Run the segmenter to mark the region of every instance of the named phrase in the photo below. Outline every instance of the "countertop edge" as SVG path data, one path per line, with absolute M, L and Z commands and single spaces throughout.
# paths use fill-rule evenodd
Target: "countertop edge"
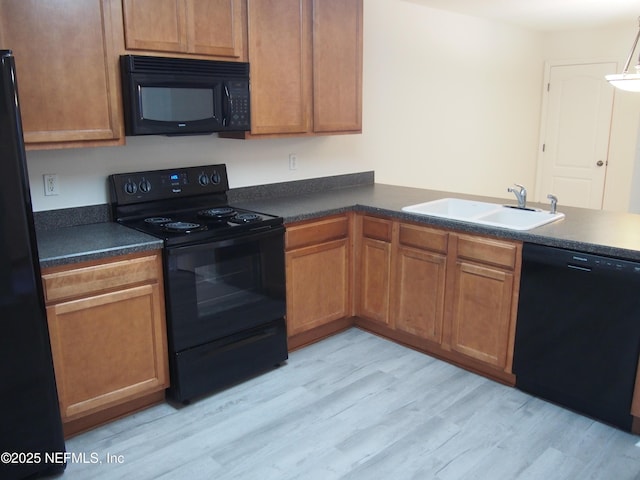
M 71 265 L 88 261 L 97 260 L 125 255 L 129 254 L 155 250 L 159 250 L 163 248 L 162 242 L 153 242 L 131 245 L 124 245 L 120 247 L 113 248 L 109 248 L 89 253 L 82 252 L 54 257 L 41 258 L 39 262 L 41 269 L 49 268 L 58 266 Z
M 504 203 L 510 203 L 503 199 L 373 183 L 326 190 L 322 192 L 303 193 L 269 198 L 257 198 L 239 201 L 235 206 L 282 217 L 286 225 L 328 216 L 354 212 L 383 216 L 454 231 L 533 243 L 623 259 L 640 261 L 640 215 L 569 207 L 558 207 L 566 215 L 565 219 L 527 231 L 519 231 L 405 212 L 402 207 L 449 196 Z M 147 250 L 162 248 L 162 241 L 154 237 L 134 231 L 115 223 L 106 223 L 68 227 L 38 233 L 38 241 L 41 268 L 69 264 Z M 93 239 L 97 236 L 101 236 L 108 231 L 112 237 L 108 236 L 99 243 Z M 77 244 L 67 244 L 66 236 L 77 238 Z M 548 205 L 532 203 L 532 205 L 545 209 Z
M 50 230 L 38 233 L 37 238 L 40 269 L 60 266 L 71 265 L 87 261 L 97 260 L 129 254 L 162 249 L 163 245 L 162 240 L 112 222 L 63 227 L 56 230 Z
M 390 210 L 362 205 L 355 205 L 353 209 L 358 212 L 367 213 L 405 220 L 430 226 L 444 228 L 466 233 L 491 236 L 508 240 L 514 240 L 565 249 L 630 260 L 640 260 L 640 250 L 621 248 L 583 241 L 544 235 L 537 233 L 535 229 L 524 231 L 513 230 L 461 221 L 451 220 L 423 215 L 407 213 L 402 211 Z
M 640 215 L 636 214 L 560 206 L 558 210 L 566 214 L 566 218 L 531 230 L 520 231 L 406 212 L 401 207 L 442 198 L 452 197 L 506 204 L 514 203 L 507 199 L 390 185 L 376 183 L 372 185 L 308 195 L 242 202 L 242 208 L 257 209 L 283 217 L 285 225 L 352 211 L 398 219 L 424 225 L 448 229 L 464 233 L 475 234 L 520 241 L 623 259 L 640 261 Z M 533 202 L 529 202 L 532 207 L 548 209 L 549 205 Z

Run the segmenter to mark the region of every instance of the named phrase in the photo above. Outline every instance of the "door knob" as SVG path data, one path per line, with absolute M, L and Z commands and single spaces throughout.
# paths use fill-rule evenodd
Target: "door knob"
M 604 162 L 602 160 L 598 160 L 600 161 L 597 161 L 596 165 L 600 167 L 604 165 Z

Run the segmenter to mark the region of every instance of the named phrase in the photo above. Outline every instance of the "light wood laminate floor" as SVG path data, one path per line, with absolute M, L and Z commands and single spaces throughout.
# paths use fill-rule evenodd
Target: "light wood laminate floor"
M 640 438 L 607 426 L 355 328 L 290 354 L 287 365 L 181 408 L 165 403 L 70 439 L 66 450 L 103 463 L 70 463 L 61 479 L 249 479 L 253 480 L 410 479 L 546 479 L 640 479 Z M 122 463 L 107 463 L 107 455 L 115 456 Z

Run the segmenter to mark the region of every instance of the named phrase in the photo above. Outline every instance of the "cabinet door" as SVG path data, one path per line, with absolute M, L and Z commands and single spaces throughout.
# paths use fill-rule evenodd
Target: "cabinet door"
M 12 49 L 15 55 L 25 142 L 28 148 L 59 148 L 73 142 L 82 147 L 87 142 L 115 144 L 122 138 L 119 87 L 116 77 L 116 63 L 113 54 L 111 15 L 106 0 L 8 0 L 2 2 L 0 13 L 0 47 Z
M 185 17 L 185 6 L 183 0 L 122 0 L 124 20 L 125 47 L 129 50 L 154 50 L 164 52 L 184 52 L 187 48 L 187 39 Z
M 186 25 L 188 52 L 198 54 L 228 57 L 240 57 L 242 52 L 243 21 L 242 14 L 242 0 L 186 0 Z
M 358 282 L 359 288 L 358 315 L 368 319 L 376 321 L 385 325 L 389 325 L 390 319 L 390 288 L 392 283 L 391 274 L 391 245 L 393 234 L 393 224 L 391 220 L 374 217 L 365 216 L 361 218 L 361 235 L 359 249 L 360 256 Z
M 362 0 L 313 0 L 313 88 L 314 110 L 313 128 L 315 132 L 359 132 L 362 128 L 361 110 L 362 70 Z
M 304 133 L 310 131 L 311 114 L 310 110 L 311 100 L 310 77 L 311 62 L 310 55 L 310 14 L 307 0 L 248 0 L 248 45 L 252 87 L 251 96 L 251 134 Z
M 189 53 L 225 57 L 240 57 L 242 53 L 243 31 L 243 0 L 123 0 L 123 6 L 125 37 L 125 45 L 127 50 L 142 50 L 181 53 Z
M 52 305 L 46 308 L 60 404 L 63 421 L 72 420 L 165 388 L 168 384 L 165 332 L 161 293 L 158 284 L 138 286 Z
M 342 239 L 290 251 L 286 253 L 287 301 L 287 327 L 289 337 L 336 320 L 349 316 L 349 252 L 347 239 Z
M 359 314 L 365 318 L 389 325 L 391 254 L 391 243 L 371 238 L 363 238 L 360 248 L 361 261 L 360 268 L 360 289 Z
M 444 312 L 444 300 L 446 261 L 446 255 L 427 252 L 403 247 L 398 247 L 396 262 L 396 284 L 392 290 L 394 292 L 393 321 L 395 329 L 438 343 L 441 343 Z
M 138 49 L 155 51 L 178 52 L 185 52 L 187 48 L 187 41 L 185 15 L 185 5 L 183 0 L 123 0 L 123 5 L 125 40 L 126 49 Z
M 507 366 L 514 276 L 512 272 L 495 267 L 458 260 L 455 267 L 451 328 L 451 348 L 460 353 L 502 370 Z
M 428 227 L 404 223 L 398 225 L 397 248 L 392 259 L 396 273 L 395 281 L 391 288 L 392 300 L 392 308 L 391 319 L 395 329 L 441 344 L 443 328 L 448 242 L 449 234 L 445 231 Z

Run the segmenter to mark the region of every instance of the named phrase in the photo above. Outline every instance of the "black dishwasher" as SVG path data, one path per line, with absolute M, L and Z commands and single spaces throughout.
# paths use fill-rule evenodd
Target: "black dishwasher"
M 568 250 L 525 243 L 523 247 L 523 257 L 513 367 L 516 378 L 516 387 L 531 394 L 628 431 L 632 422 L 630 411 L 640 351 L 640 263 L 626 261 Z

